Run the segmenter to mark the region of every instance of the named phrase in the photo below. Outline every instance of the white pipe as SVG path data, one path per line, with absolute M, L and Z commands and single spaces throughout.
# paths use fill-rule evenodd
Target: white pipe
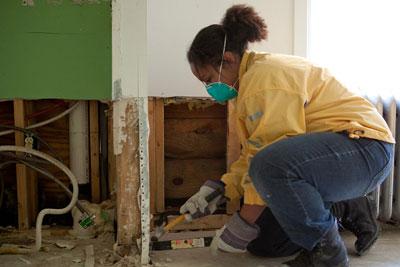
M 56 116 L 44 121 L 34 124 L 25 127 L 25 129 L 32 129 L 40 127 L 51 123 L 61 118 L 69 113 L 73 110 L 78 106 L 79 102 L 78 102 L 63 112 Z M 1 136 L 13 133 L 15 131 L 13 130 L 8 130 L 6 131 L 0 132 L 0 136 Z
M 78 101 L 79 105 L 74 111 L 70 113 L 69 118 L 69 140 L 70 162 L 70 168 L 71 170 L 77 178 L 78 184 L 85 184 L 89 183 L 89 149 L 88 140 L 89 136 L 88 131 L 88 105 L 87 101 Z
M 59 168 L 61 170 L 68 176 L 71 182 L 72 186 L 72 197 L 70 202 L 65 208 L 59 209 L 44 209 L 40 211 L 37 217 L 36 224 L 36 242 L 35 247 L 38 252 L 41 248 L 42 238 L 41 231 L 43 219 L 45 215 L 50 214 L 57 215 L 64 214 L 70 211 L 75 205 L 77 201 L 78 197 L 78 184 L 76 179 L 74 175 L 64 164 L 50 156 L 46 154 L 39 151 L 19 146 L 0 146 L 0 152 L 6 151 L 28 153 L 26 154 L 31 154 L 38 157 L 48 161 Z

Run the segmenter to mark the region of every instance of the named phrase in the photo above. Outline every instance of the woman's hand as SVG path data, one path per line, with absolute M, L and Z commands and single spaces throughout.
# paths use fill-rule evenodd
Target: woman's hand
M 246 221 L 251 224 L 254 224 L 263 211 L 265 207 L 266 206 L 254 205 L 250 205 L 247 204 L 243 205 L 240 211 L 240 216 Z

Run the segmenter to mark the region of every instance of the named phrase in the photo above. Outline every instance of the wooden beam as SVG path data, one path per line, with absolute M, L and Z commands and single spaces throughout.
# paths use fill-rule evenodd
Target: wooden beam
M 232 100 L 228 102 L 227 122 L 228 126 L 227 127 L 227 154 L 226 158 L 227 172 L 230 168 L 231 164 L 239 158 L 241 150 L 240 140 L 237 134 L 236 125 L 235 106 Z M 240 199 L 236 200 L 230 201 L 227 204 L 227 213 L 232 214 L 240 209 Z
M 171 229 L 172 231 L 193 230 L 200 230 L 215 229 L 219 229 L 221 228 L 227 223 L 231 216 L 230 215 L 222 214 L 213 214 L 215 215 L 211 215 L 194 220 L 192 222 L 188 222 L 180 224 Z M 168 216 L 168 220 L 169 222 L 178 216 Z
M 113 103 L 114 145 L 114 152 L 116 156 L 117 178 L 117 241 L 118 245 L 122 245 L 135 246 L 137 238 L 140 238 L 141 228 L 140 229 L 141 215 L 139 207 L 138 197 L 140 181 L 140 176 L 139 161 L 140 157 L 139 152 L 139 118 L 137 100 L 130 98 L 128 99 L 118 100 Z
M 155 129 L 155 103 L 156 99 L 152 97 L 153 98 L 149 98 L 148 107 L 149 134 L 149 145 L 148 154 L 149 166 L 150 188 L 150 210 L 151 214 L 157 213 L 156 212 L 157 187 L 156 166 L 156 153 L 155 144 L 156 140 Z
M 96 100 L 90 100 L 89 103 L 89 130 L 90 136 L 89 140 L 90 144 L 90 166 L 91 188 L 91 197 L 93 203 L 100 203 L 101 199 L 100 177 L 99 158 L 99 134 L 98 111 L 98 104 Z
M 154 118 L 155 140 L 155 153 L 156 171 L 155 169 L 156 175 L 156 189 L 157 187 L 156 196 L 157 196 L 156 201 L 156 212 L 164 212 L 165 208 L 165 174 L 164 139 L 164 100 L 161 98 L 156 98 L 154 109 Z
M 116 166 L 116 157 L 114 153 L 113 140 L 113 106 L 111 102 L 107 113 L 108 119 L 108 181 L 109 191 L 111 196 L 115 195 L 116 189 L 116 179 L 117 175 Z
M 28 198 L 28 190 L 27 171 L 27 167 L 22 164 L 17 164 L 16 167 L 17 191 L 18 211 L 18 226 L 20 230 L 25 230 L 30 228 L 30 216 Z M 15 126 L 23 128 L 25 127 L 25 116 L 24 101 L 21 99 L 15 99 L 14 102 L 14 122 Z M 15 134 L 15 144 L 18 146 L 25 146 L 24 135 L 22 132 L 16 131 Z

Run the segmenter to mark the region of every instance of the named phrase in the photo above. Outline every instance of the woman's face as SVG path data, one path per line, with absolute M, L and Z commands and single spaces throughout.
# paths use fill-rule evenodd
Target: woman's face
M 221 72 L 220 81 L 229 85 L 232 86 L 236 83 L 235 88 L 238 89 L 238 83 L 237 83 L 240 64 L 240 59 L 229 52 L 226 52 L 224 56 L 224 61 Z M 208 65 L 202 66 L 198 66 L 191 63 L 190 65 L 192 73 L 203 83 L 208 84 L 219 81 L 219 66 Z

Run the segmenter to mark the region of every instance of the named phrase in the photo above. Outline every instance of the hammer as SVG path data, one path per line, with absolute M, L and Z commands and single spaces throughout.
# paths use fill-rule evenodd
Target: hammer
M 190 214 L 182 214 L 176 218 L 166 226 L 163 226 L 163 222 L 162 224 L 156 227 L 154 236 L 151 239 L 151 241 L 156 242 L 159 238 L 177 225 L 185 221 L 189 221 L 190 219 Z M 217 190 L 209 194 L 205 199 L 208 203 L 212 201 L 217 197 L 224 193 L 219 189 L 217 189 Z M 162 217 L 160 221 L 163 221 Z

